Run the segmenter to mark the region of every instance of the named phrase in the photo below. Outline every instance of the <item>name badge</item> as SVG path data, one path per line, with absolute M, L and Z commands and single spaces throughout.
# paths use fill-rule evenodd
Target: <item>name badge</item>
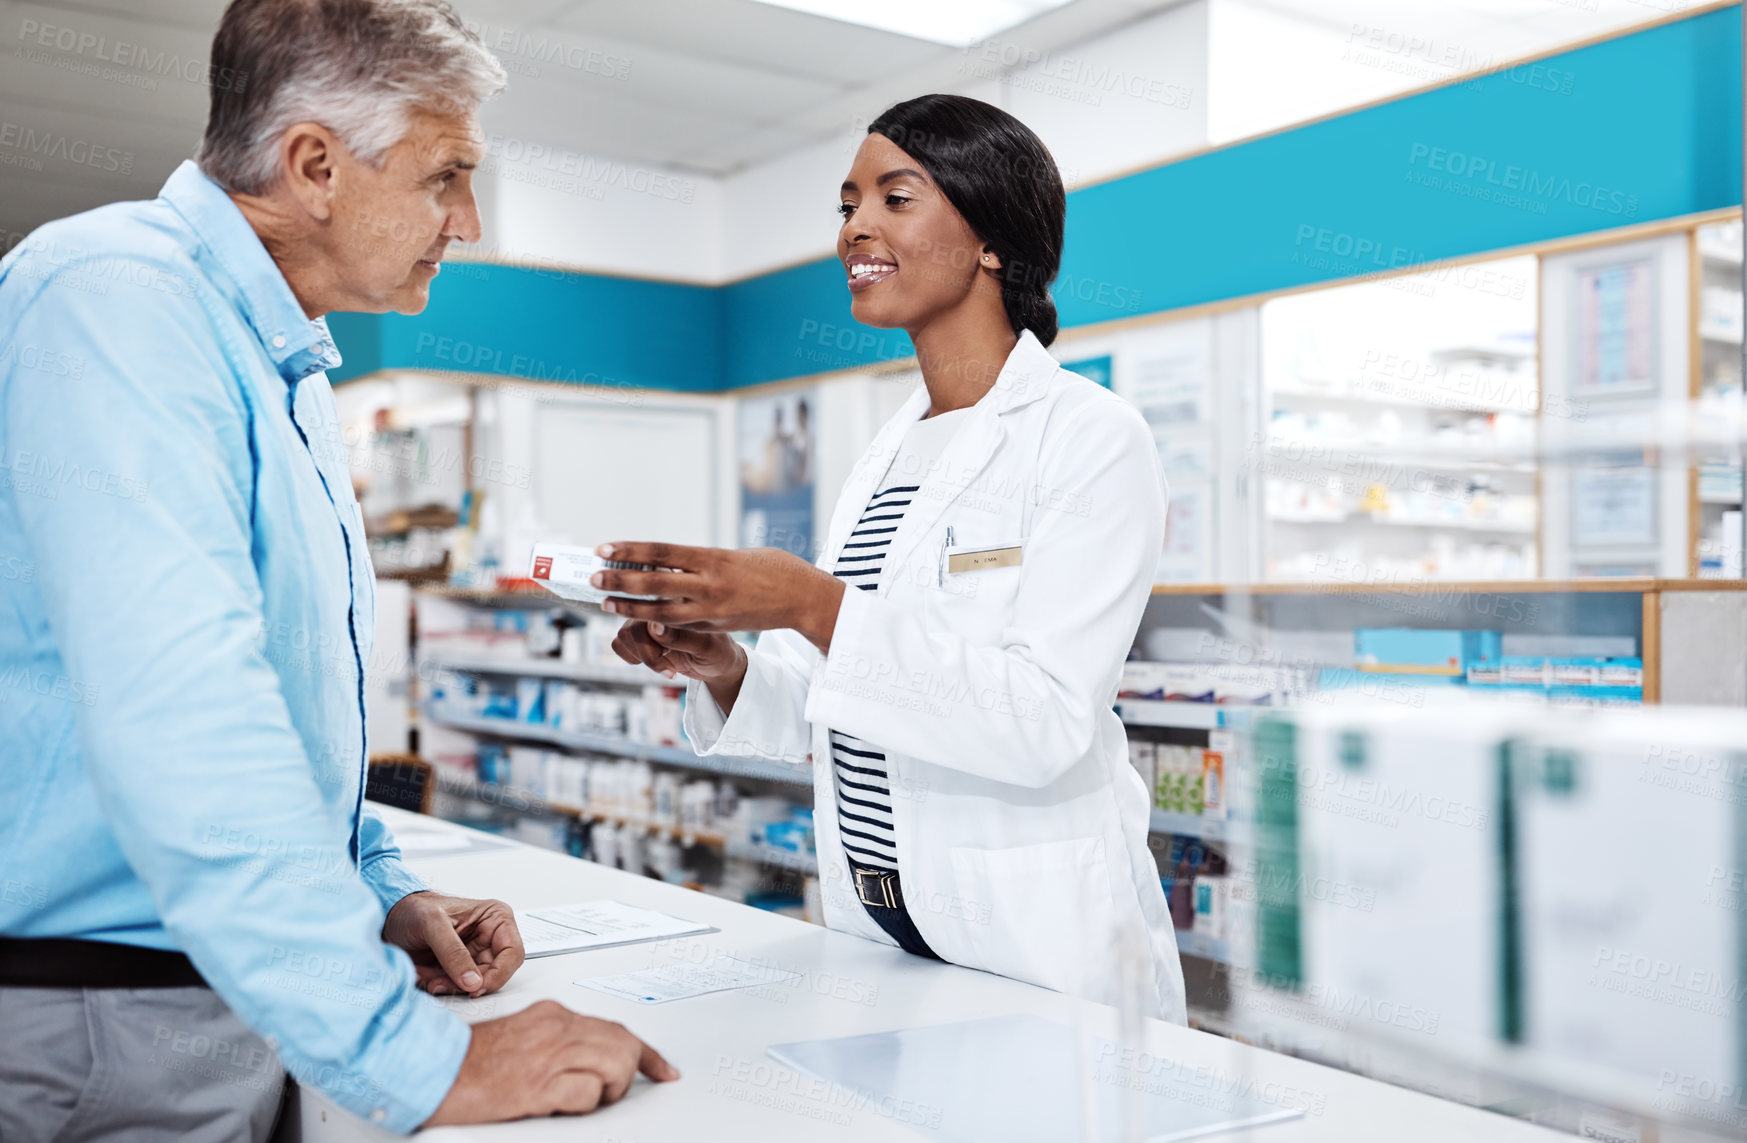
M 1022 546 L 1014 546 L 968 551 L 949 552 L 947 561 L 949 574 L 1018 566 L 1022 563 Z

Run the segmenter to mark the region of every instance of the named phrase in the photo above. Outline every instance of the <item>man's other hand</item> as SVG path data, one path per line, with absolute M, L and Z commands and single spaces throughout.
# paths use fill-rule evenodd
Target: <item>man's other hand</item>
M 473 1024 L 471 1044 L 450 1092 L 424 1126 L 494 1122 L 525 1117 L 586 1113 L 622 1098 L 639 1072 L 656 1082 L 676 1081 L 680 1074 L 662 1056 L 619 1024 L 577 1014 L 554 1001 L 543 1000 L 514 1015 Z
M 524 962 L 525 952 L 512 909 L 502 901 L 450 897 L 426 891 L 406 895 L 388 913 L 382 932 L 382 939 L 408 952 L 415 966 L 419 986 L 433 995 L 464 994 L 476 998 L 501 988 Z

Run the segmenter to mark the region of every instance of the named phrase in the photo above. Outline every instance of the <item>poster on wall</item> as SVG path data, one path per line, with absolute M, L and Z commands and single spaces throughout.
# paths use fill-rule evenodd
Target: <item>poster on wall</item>
M 777 547 L 811 561 L 814 557 L 815 390 L 810 388 L 738 401 L 737 452 L 741 501 L 739 543 L 741 547 Z
M 1208 327 L 1203 323 L 1185 322 L 1154 331 L 1136 344 L 1125 360 L 1128 370 L 1123 392 L 1141 412 L 1152 429 L 1170 491 L 1165 547 L 1155 574 L 1158 582 L 1204 582 L 1213 578 L 1213 533 L 1211 391 L 1212 361 Z
M 1577 548 L 1647 546 L 1657 543 L 1656 510 L 1656 472 L 1648 467 L 1579 468 L 1571 473 L 1571 545 Z
M 1586 267 L 1577 270 L 1575 298 L 1576 372 L 1572 382 L 1572 395 L 1593 396 L 1650 391 L 1657 388 L 1655 334 L 1657 319 L 1653 260 L 1645 258 L 1632 261 Z

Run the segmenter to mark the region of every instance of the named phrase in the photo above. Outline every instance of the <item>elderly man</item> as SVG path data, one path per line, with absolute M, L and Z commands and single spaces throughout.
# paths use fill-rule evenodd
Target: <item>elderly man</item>
M 0 264 L 0 565 L 17 572 L 0 578 L 0 1096 L 0 1139 L 263 1139 L 274 1124 L 284 1068 L 356 1113 L 395 1130 L 586 1110 L 621 1097 L 636 1076 L 678 1078 L 662 1058 L 622 1028 L 548 1003 L 470 1027 L 420 991 L 478 996 L 501 986 L 522 962 L 522 945 L 506 905 L 433 895 L 404 868 L 392 837 L 361 798 L 365 755 L 362 684 L 374 617 L 373 577 L 325 371 L 340 361 L 321 317 L 334 310 L 420 312 L 448 244 L 481 236 L 469 175 L 482 151 L 476 108 L 503 85 L 503 70 L 442 0 L 233 0 L 214 39 L 212 109 L 198 163 L 183 163 L 153 202 L 118 204 L 43 226 Z

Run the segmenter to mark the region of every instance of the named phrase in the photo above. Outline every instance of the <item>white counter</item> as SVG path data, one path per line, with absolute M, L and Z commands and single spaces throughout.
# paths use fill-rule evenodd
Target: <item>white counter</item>
M 924 1136 L 867 1106 L 816 1094 L 820 1087 L 778 1066 L 764 1054 L 770 1044 L 851 1035 L 1015 1013 L 1031 1013 L 1114 1040 L 1120 1038 L 1116 1011 L 997 976 L 938 963 L 809 924 L 517 843 L 510 849 L 411 859 L 409 864 L 439 892 L 501 899 L 519 910 L 607 897 L 716 926 L 721 931 L 660 946 L 646 944 L 529 961 L 500 994 L 451 1006 L 470 1022 L 505 1015 L 545 997 L 558 1000 L 574 1010 L 622 1022 L 662 1052 L 682 1073 L 681 1081 L 661 1086 L 640 1079 L 623 1101 L 590 1116 L 429 1131 L 424 1136 L 436 1141 L 558 1140 L 621 1143 L 824 1141 L 922 1140 Z M 1237 1086 L 1284 1105 L 1310 1108 L 1301 1118 L 1219 1138 L 1291 1143 L 1307 1140 L 1526 1143 L 1570 1138 L 1528 1124 L 1181 1027 L 1150 1020 L 1145 1030 L 1147 1051 L 1172 1063 L 1173 1078 L 1204 1077 L 1209 1089 Z M 645 1006 L 575 986 L 576 979 L 633 971 L 717 951 L 804 972 L 798 983 Z M 303 1091 L 298 1125 L 304 1140 L 380 1140 L 394 1137 L 348 1116 L 310 1090 Z M 464 828 L 384 809 L 388 822 L 417 821 L 420 828 Z M 1063 1076 L 1064 1098 L 1077 1077 Z

